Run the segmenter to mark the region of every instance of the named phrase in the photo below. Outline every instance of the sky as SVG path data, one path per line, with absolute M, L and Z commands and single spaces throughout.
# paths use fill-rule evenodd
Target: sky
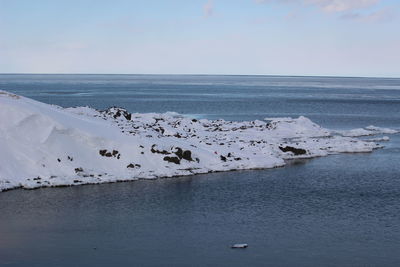
M 100 0 L 0 0 L 0 73 L 105 73 L 150 74 L 227 74 L 353 76 L 400 77 L 400 0 L 182 0 L 151 0 L 147 1 L 123 0 L 104 1 Z

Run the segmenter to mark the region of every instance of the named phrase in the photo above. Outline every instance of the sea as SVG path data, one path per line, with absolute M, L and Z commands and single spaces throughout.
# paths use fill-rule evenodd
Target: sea
M 0 193 L 0 266 L 400 266 L 400 135 L 390 135 L 390 142 L 383 142 L 384 148 L 370 153 L 350 153 L 312 159 L 289 161 L 286 167 L 263 170 L 234 171 L 173 178 L 59 188 L 44 188 L 33 190 L 18 189 Z M 124 107 L 131 112 L 177 112 L 189 117 L 240 121 L 280 117 L 296 117 L 303 115 L 326 128 L 340 130 L 357 128 L 371 125 L 400 129 L 400 79 L 388 78 L 262 76 L 186 75 L 54 75 L 0 74 L 0 89 L 63 107 L 86 106 L 102 109 L 112 106 Z M 232 244 L 245 243 L 249 246 L 244 249 L 231 249 Z

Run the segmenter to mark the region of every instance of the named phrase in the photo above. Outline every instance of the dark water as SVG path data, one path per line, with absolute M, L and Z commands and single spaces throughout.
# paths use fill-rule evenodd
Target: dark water
M 9 266 L 400 266 L 400 135 L 392 136 L 386 148 L 370 154 L 345 154 L 303 161 L 297 161 L 284 168 L 268 170 L 231 172 L 150 181 L 32 190 L 17 190 L 0 193 L 0 265 Z M 400 79 L 384 79 L 238 76 L 190 76 L 64 75 L 58 76 L 0 75 L 0 88 L 47 102 L 64 106 L 89 105 L 100 109 L 111 105 L 126 106 L 130 111 L 145 112 L 175 111 L 200 117 L 233 119 L 237 120 L 263 118 L 269 116 L 289 116 L 306 115 L 326 127 L 337 128 L 351 128 L 373 124 L 378 126 L 400 128 Z M 229 249 L 230 244 L 243 242 L 249 244 L 249 248 L 242 250 Z

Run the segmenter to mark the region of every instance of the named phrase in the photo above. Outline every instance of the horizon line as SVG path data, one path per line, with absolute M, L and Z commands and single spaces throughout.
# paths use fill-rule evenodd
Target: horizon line
M 129 75 L 146 76 L 144 75 L 151 76 L 258 76 L 281 77 L 310 77 L 333 78 L 371 78 L 394 79 L 400 79 L 400 76 L 356 76 L 348 75 L 350 76 L 342 75 L 300 75 L 278 74 L 217 74 L 185 73 L 181 74 L 175 73 L 119 73 L 38 73 L 20 72 L 22 73 L 14 72 L 0 72 L 0 75 Z

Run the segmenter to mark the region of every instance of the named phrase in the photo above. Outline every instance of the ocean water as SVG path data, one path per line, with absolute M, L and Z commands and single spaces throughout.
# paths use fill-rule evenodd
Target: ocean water
M 229 172 L 147 181 L 32 190 L 16 190 L 0 193 L 0 266 L 11 266 L 305 266 L 400 266 L 400 135 L 394 135 L 384 149 L 364 154 L 344 154 L 308 160 L 291 161 L 287 167 L 267 170 Z M 268 117 L 304 115 L 325 127 L 335 129 L 348 129 L 373 125 L 384 127 L 400 128 L 400 79 L 311 77 L 253 76 L 105 75 L 0 75 L 0 88 L 45 102 L 66 107 L 88 105 L 101 110 L 110 106 L 122 106 L 133 112 L 159 112 L 174 111 L 198 118 L 221 118 L 229 120 L 250 120 Z M 249 248 L 236 250 L 229 247 L 235 243 L 249 243 Z
M 172 111 L 202 118 L 234 120 L 251 120 L 269 117 L 306 116 L 326 127 L 361 127 L 371 124 L 383 125 L 396 127 L 400 125 L 399 107 L 400 99 L 400 79 L 348 78 L 261 76 L 240 76 L 140 75 L 4 75 L 0 75 L 0 88 L 44 102 L 66 107 L 87 105 L 99 109 L 115 106 L 125 107 L 132 112 L 163 112 Z

